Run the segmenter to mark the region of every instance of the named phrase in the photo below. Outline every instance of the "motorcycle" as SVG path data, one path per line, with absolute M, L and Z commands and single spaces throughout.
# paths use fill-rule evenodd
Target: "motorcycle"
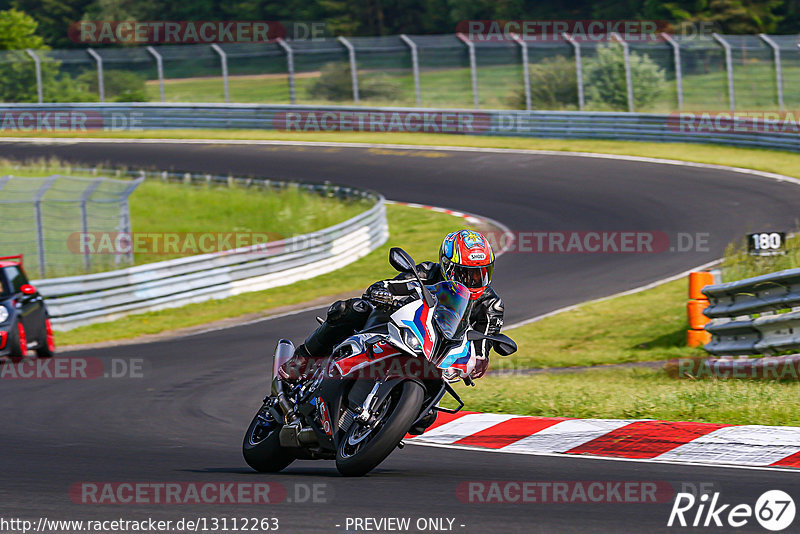
M 450 383 L 462 381 L 474 385 L 469 375 L 475 364 L 474 341 L 487 340 L 499 355 L 508 356 L 517 350 L 515 342 L 506 335 L 487 335 L 470 328 L 468 320 L 471 303 L 469 289 L 457 282 L 441 282 L 431 286 L 425 286 L 416 271 L 413 259 L 401 248 L 391 248 L 388 262 L 399 272 L 410 274 L 417 297 L 392 313 L 374 307 L 364 328 L 334 348 L 330 356 L 314 367 L 303 381 L 295 384 L 280 379 L 278 371 L 294 355 L 294 345 L 284 338 L 278 342 L 273 358 L 271 391 L 254 417 L 243 439 L 243 455 L 249 466 L 260 472 L 279 472 L 297 459 L 334 459 L 339 472 L 345 476 L 363 476 L 380 464 L 395 448 L 402 448 L 405 435 L 417 426 L 431 420 L 433 411 L 457 413 L 465 405 Z M 446 393 L 458 403 L 456 410 L 438 406 Z

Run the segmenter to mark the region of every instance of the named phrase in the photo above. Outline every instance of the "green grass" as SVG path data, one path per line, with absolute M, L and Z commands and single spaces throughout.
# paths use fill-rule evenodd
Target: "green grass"
M 463 225 L 463 220 L 449 215 L 397 205 L 388 205 L 387 212 L 390 230 L 390 239 L 385 245 L 343 269 L 290 285 L 177 308 L 129 316 L 115 321 L 82 327 L 69 331 L 56 333 L 56 345 L 97 342 L 136 337 L 147 334 L 155 334 L 175 329 L 200 325 L 217 320 L 266 311 L 272 308 L 301 303 L 323 296 L 362 291 L 376 280 L 392 277 L 398 274 L 388 265 L 388 251 L 391 246 L 401 246 L 411 254 L 416 261 L 437 261 L 436 255 L 443 235 Z M 310 323 L 309 330 L 315 326 Z
M 787 236 L 786 243 L 786 253 L 782 255 L 768 256 L 757 256 L 749 254 L 746 238 L 729 244 L 726 248 L 721 269 L 724 282 L 734 281 L 756 276 L 800 267 L 800 235 Z
M 583 304 L 576 309 L 545 318 L 536 322 L 507 332 L 517 342 L 521 350 L 509 359 L 494 358 L 493 368 L 521 368 L 579 366 L 660 360 L 703 355 L 702 350 L 689 348 L 685 344 L 688 325 L 686 315 L 687 279 L 680 279 L 645 291 L 592 303 Z
M 583 418 L 627 418 L 741 424 L 784 425 L 800 426 L 800 383 L 744 380 L 672 380 L 663 371 L 648 369 L 594 370 L 577 373 L 528 376 L 488 376 L 479 381 L 476 387 L 458 387 L 457 391 L 466 404 L 465 409 L 486 412 L 541 416 L 559 416 Z M 454 403 L 448 400 L 447 405 L 454 408 Z
M 428 107 L 473 107 L 473 99 L 469 67 L 427 68 L 423 65 L 420 74 L 422 105 Z M 759 61 L 733 67 L 737 107 L 744 110 L 777 109 L 774 71 L 770 61 Z M 478 71 L 479 107 L 486 109 L 510 109 L 510 94 L 523 91 L 522 67 L 518 64 L 502 65 L 479 65 Z M 683 74 L 684 110 L 728 109 L 727 90 L 727 76 L 721 64 L 715 70 L 700 74 Z M 288 80 L 287 75 L 257 75 L 229 76 L 230 101 L 246 103 L 289 103 Z M 222 77 L 209 77 L 165 79 L 165 99 L 170 102 L 224 102 Z M 393 99 L 362 99 L 361 105 L 416 105 L 413 76 L 410 69 L 387 69 L 379 71 L 399 86 L 398 97 Z M 350 104 L 350 101 L 336 102 L 314 98 L 308 90 L 319 76 L 319 72 L 298 73 L 295 79 L 297 103 L 311 105 Z M 675 80 L 666 80 L 660 97 L 649 108 L 636 111 L 668 113 L 677 109 Z M 786 63 L 783 70 L 785 88 L 791 87 L 792 81 L 800 78 L 800 67 Z M 158 80 L 148 80 L 145 91 L 151 101 L 160 101 Z M 587 101 L 587 110 L 605 110 L 604 104 Z M 375 70 L 358 72 L 362 78 L 374 74 Z M 787 105 L 793 105 L 791 92 L 787 91 Z M 577 104 L 566 106 L 570 109 L 576 108 Z
M 346 220 L 367 209 L 370 204 L 362 201 L 343 202 L 338 199 L 307 192 L 295 187 L 265 190 L 261 187 L 188 185 L 148 180 L 141 184 L 129 199 L 133 233 L 160 236 L 175 234 L 183 244 L 181 234 L 190 232 L 196 236 L 202 233 L 223 234 L 236 233 L 246 240 L 272 241 L 325 228 Z M 69 243 L 77 244 L 75 232 L 80 229 L 80 214 L 77 204 L 44 207 L 48 265 L 47 277 L 84 274 L 83 258 Z M 45 176 L 52 174 L 87 176 L 56 161 L 42 161 L 23 164 L 0 160 L 0 176 L 9 174 L 22 177 Z M 0 238 L 0 255 L 21 253 L 26 256 L 28 275 L 38 277 L 37 253 L 34 240 L 31 234 L 26 243 L 5 243 Z M 135 265 L 201 253 L 195 249 L 164 253 L 162 246 L 154 254 L 153 247 L 145 245 L 133 254 Z M 113 254 L 92 255 L 90 271 L 94 272 L 118 268 Z M 4 219 L 30 220 L 30 204 L 4 205 Z M 102 229 L 95 220 L 89 220 L 92 231 L 116 232 L 118 209 L 113 207 L 102 215 L 113 219 Z M 72 197 L 77 199 L 86 184 L 72 182 L 57 182 L 53 187 L 74 189 Z M 19 240 L 18 234 L 6 237 Z M 90 213 L 98 214 L 95 207 Z
M 130 201 L 132 228 L 134 233 L 189 232 L 193 233 L 218 232 L 239 232 L 246 236 L 251 233 L 268 234 L 271 241 L 319 230 L 349 219 L 368 208 L 372 204 L 367 202 L 346 202 L 306 192 L 294 187 L 283 190 L 264 190 L 255 186 L 251 188 L 222 186 L 214 187 L 162 183 L 154 181 L 146 181 L 136 190 Z M 140 263 L 171 258 L 182 254 L 157 255 L 144 254 L 135 256 L 136 263 Z

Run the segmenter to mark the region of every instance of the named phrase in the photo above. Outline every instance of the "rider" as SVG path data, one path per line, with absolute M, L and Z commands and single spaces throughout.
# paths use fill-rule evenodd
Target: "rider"
M 423 262 L 415 267 L 424 285 L 432 285 L 442 281 L 460 282 L 469 289 L 473 303 L 469 319 L 472 328 L 488 335 L 498 334 L 503 326 L 504 305 L 501 299 L 490 285 L 494 266 L 494 254 L 488 240 L 480 233 L 464 229 L 447 235 L 440 246 L 439 263 Z M 296 350 L 293 358 L 284 364 L 280 371 L 282 378 L 290 380 L 302 379 L 310 369 L 310 364 L 317 359 L 328 357 L 334 347 L 356 332 L 362 330 L 370 314 L 374 308 L 392 311 L 407 303 L 410 297 L 415 298 L 417 293 L 410 281 L 414 279 L 412 274 L 402 273 L 392 279 L 377 282 L 370 286 L 362 297 L 336 302 L 328 309 L 326 319 Z M 474 379 L 482 377 L 488 369 L 489 341 L 475 342 L 476 354 L 476 364 L 469 376 Z

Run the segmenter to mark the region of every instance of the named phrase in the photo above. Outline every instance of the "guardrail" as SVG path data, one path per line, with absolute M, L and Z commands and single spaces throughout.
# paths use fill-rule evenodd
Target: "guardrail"
M 728 145 L 800 151 L 800 123 L 786 125 L 782 119 L 744 118 L 717 114 L 703 121 L 694 115 L 608 112 L 550 111 L 480 111 L 476 110 L 385 107 L 263 105 L 251 104 L 160 104 L 142 103 L 120 104 L 76 103 L 72 104 L 0 104 L 0 124 L 5 132 L 33 130 L 42 133 L 53 131 L 176 129 L 210 128 L 217 129 L 250 129 L 290 131 L 330 132 L 343 131 L 444 133 L 552 138 L 569 138 L 712 143 Z
M 706 286 L 702 291 L 708 298 L 710 304 L 703 313 L 712 320 L 704 327 L 712 336 L 711 342 L 704 346 L 705 350 L 716 355 L 747 355 L 760 354 L 769 355 L 783 351 L 800 349 L 800 269 L 791 269 L 728 283 Z
M 389 239 L 384 197 L 376 193 L 345 187 L 324 185 L 296 184 L 306 189 L 319 190 L 342 196 L 368 198 L 375 201 L 375 205 L 351 219 L 322 230 L 273 242 L 230 250 L 141 265 L 119 270 L 94 274 L 32 281 L 45 297 L 54 329 L 67 330 L 83 325 L 111 320 L 133 313 L 152 311 L 286 285 L 338 269 L 362 257 L 385 243 Z M 209 175 L 185 175 L 187 183 L 196 180 L 233 180 L 233 177 L 213 177 Z M 270 185 L 289 185 L 273 181 Z

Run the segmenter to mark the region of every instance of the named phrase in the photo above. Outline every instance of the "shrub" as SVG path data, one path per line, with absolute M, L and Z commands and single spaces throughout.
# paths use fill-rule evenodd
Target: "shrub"
M 577 92 L 577 80 L 575 64 L 574 60 L 559 55 L 552 58 L 547 58 L 538 63 L 529 66 L 531 101 L 532 109 L 563 109 L 577 106 L 578 99 Z M 524 89 L 520 88 L 512 91 L 506 100 L 509 106 L 516 109 L 525 109 L 526 105 Z
M 309 88 L 309 96 L 313 99 L 319 99 L 335 101 L 345 101 L 353 99 L 351 71 L 348 63 L 337 62 L 325 64 L 320 71 L 320 75 Z M 368 75 L 359 75 L 359 94 L 361 99 L 375 99 L 392 100 L 398 98 L 400 91 L 400 87 L 398 83 L 381 74 L 370 74 Z
M 145 85 L 145 79 L 141 76 L 133 72 L 121 70 L 105 70 L 103 79 L 104 83 L 105 100 L 109 101 L 118 102 L 143 102 L 148 100 Z M 96 71 L 88 71 L 83 73 L 76 78 L 78 84 L 86 86 L 87 90 L 97 96 L 98 94 L 98 80 Z
M 624 52 L 621 46 L 617 45 L 598 46 L 596 58 L 586 63 L 584 80 L 588 99 L 601 106 L 617 110 L 628 110 L 628 104 L 625 71 Z M 635 109 L 639 111 L 653 104 L 663 91 L 665 79 L 664 72 L 647 56 L 630 51 L 630 63 Z

